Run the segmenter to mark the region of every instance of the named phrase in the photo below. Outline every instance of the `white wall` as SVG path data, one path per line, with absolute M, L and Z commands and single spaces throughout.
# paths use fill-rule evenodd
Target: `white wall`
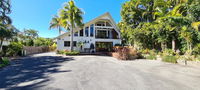
M 116 44 L 121 44 L 121 39 L 96 39 L 93 37 L 74 37 L 74 41 L 77 41 L 78 44 L 78 42 L 86 42 L 84 41 L 88 42 L 89 40 L 89 43 L 85 43 L 83 47 L 84 48 L 90 48 L 90 44 L 93 43 L 95 46 L 95 42 L 113 42 L 113 46 Z M 70 41 L 70 37 L 68 36 L 64 37 L 61 37 L 60 40 L 57 40 L 57 45 L 58 43 L 57 48 L 59 50 L 70 50 L 70 47 L 64 47 L 64 41 Z M 77 43 L 77 45 L 78 46 L 73 48 L 75 49 L 73 50 L 80 51 L 80 46 L 79 48 Z
M 3 46 L 6 46 L 10 44 L 10 42 L 8 41 L 3 41 Z

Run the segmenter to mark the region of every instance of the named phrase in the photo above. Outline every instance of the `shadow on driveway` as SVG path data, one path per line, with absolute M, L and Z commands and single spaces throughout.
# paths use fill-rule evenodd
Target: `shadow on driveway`
M 13 90 L 20 89 L 25 89 L 29 90 L 32 89 L 36 89 L 43 86 L 46 82 L 50 81 L 51 78 L 48 77 L 48 74 L 61 73 L 65 72 L 69 72 L 72 70 L 66 70 L 62 71 L 58 69 L 61 65 L 61 63 L 66 62 L 73 60 L 74 60 L 73 58 L 69 58 L 58 56 L 40 56 L 36 57 L 25 57 L 25 58 L 13 61 L 10 66 L 7 67 L 0 70 L 0 89 L 15 89 Z M 32 83 L 27 83 L 27 82 L 31 82 Z M 20 83 L 24 83 L 25 84 L 20 84 Z

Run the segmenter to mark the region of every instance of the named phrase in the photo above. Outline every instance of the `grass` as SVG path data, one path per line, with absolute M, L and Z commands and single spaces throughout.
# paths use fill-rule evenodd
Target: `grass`
M 162 59 L 164 62 L 175 63 L 177 63 L 177 59 L 178 59 L 176 56 L 168 55 L 164 56 L 163 55 Z

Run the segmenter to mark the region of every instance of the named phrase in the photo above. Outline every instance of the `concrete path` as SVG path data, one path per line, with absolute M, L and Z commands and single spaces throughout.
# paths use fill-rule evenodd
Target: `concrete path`
M 0 90 L 8 89 L 11 90 L 47 90 L 107 90 L 200 90 L 200 68 L 189 67 L 161 62 L 162 61 L 149 61 L 145 60 L 127 61 L 119 61 L 114 58 L 105 56 L 80 56 L 66 57 L 55 55 L 55 53 L 44 53 L 42 54 L 38 54 L 15 61 L 9 66 L 0 70 Z

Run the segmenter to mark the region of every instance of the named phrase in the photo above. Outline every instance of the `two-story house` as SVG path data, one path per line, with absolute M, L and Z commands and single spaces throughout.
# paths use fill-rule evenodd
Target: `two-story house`
M 78 51 L 83 52 L 91 48 L 92 46 L 94 49 L 94 51 L 98 52 L 107 51 L 111 51 L 113 46 L 114 46 L 117 44 L 121 44 L 120 30 L 119 29 L 113 19 L 109 13 L 106 13 L 102 15 L 86 23 L 85 23 L 83 28 L 75 28 L 74 33 L 74 50 Z M 67 32 L 63 34 L 57 37 L 56 36 L 57 44 L 57 50 L 70 50 L 70 32 Z

